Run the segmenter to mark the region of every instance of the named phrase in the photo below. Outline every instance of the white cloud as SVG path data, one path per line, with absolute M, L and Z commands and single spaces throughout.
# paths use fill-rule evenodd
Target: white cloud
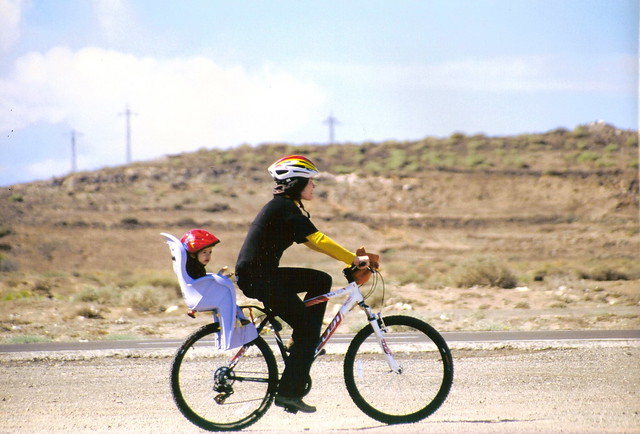
M 20 36 L 22 15 L 22 12 L 28 0 L 0 0 L 0 51 L 8 51 L 18 40 Z
M 386 88 L 412 88 L 420 90 L 431 90 L 502 92 L 602 92 L 634 94 L 637 90 L 637 60 L 633 56 L 621 55 L 593 56 L 586 58 L 571 58 L 547 55 L 529 55 L 486 58 L 469 58 L 433 64 L 386 64 L 374 65 L 313 63 L 302 66 L 305 71 L 313 70 L 340 77 L 346 81 L 356 79 L 361 83 Z
M 0 78 L 0 113 L 8 114 L 0 117 L 0 133 L 25 128 L 38 123 L 59 123 L 82 132 L 79 152 L 91 167 L 124 163 L 125 120 L 121 114 L 127 103 L 136 114 L 132 118 L 133 159 L 146 159 L 166 154 L 194 150 L 202 147 L 231 146 L 246 142 L 253 143 L 274 140 L 283 140 L 307 121 L 308 115 L 325 102 L 323 92 L 316 85 L 303 82 L 284 72 L 268 66 L 255 73 L 249 73 L 241 67 L 224 68 L 205 57 L 158 59 L 150 57 L 140 58 L 121 52 L 92 47 L 75 52 L 58 46 L 45 53 L 31 53 L 18 59 L 11 77 Z
M 70 167 L 70 158 L 63 159 L 61 158 L 47 158 L 47 159 L 34 162 L 25 166 L 23 170 L 28 174 L 30 179 L 44 179 L 49 177 L 53 174 L 59 174 L 61 167 L 65 168 Z

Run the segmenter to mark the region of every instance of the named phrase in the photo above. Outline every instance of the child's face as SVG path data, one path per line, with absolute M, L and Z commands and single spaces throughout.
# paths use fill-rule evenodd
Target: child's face
M 206 266 L 210 261 L 211 260 L 212 250 L 213 247 L 207 247 L 207 248 L 200 250 L 197 254 L 197 259 L 201 264 Z

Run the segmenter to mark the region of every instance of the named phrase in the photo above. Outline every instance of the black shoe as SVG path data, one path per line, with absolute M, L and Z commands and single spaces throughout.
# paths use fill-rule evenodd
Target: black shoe
M 275 405 L 281 407 L 285 408 L 285 410 L 294 414 L 298 411 L 305 413 L 312 413 L 316 411 L 316 407 L 307 404 L 303 402 L 301 398 L 289 397 L 279 395 L 275 395 Z

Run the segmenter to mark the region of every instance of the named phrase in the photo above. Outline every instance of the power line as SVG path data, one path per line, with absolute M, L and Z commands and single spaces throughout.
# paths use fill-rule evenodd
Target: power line
M 137 115 L 137 113 L 132 112 L 127 104 L 124 112 L 119 113 L 119 115 L 124 115 L 126 120 L 126 163 L 129 164 L 132 162 L 131 135 L 131 123 L 130 119 L 132 115 Z
M 82 134 L 72 129 L 70 134 L 71 136 L 71 173 L 75 173 L 77 170 L 77 152 L 76 139 L 77 137 L 82 135 Z
M 329 144 L 334 144 L 335 138 L 334 130 L 335 126 L 335 125 L 339 124 L 339 121 L 333 116 L 332 112 L 329 117 L 325 119 L 324 123 L 329 125 Z

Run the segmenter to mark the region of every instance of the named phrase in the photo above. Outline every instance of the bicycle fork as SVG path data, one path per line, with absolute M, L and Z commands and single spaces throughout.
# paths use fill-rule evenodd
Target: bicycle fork
M 361 308 L 365 311 L 370 324 L 372 328 L 391 371 L 401 375 L 402 372 L 402 368 L 395 359 L 385 339 L 386 327 L 380 313 L 374 314 L 369 306 L 361 303 Z

